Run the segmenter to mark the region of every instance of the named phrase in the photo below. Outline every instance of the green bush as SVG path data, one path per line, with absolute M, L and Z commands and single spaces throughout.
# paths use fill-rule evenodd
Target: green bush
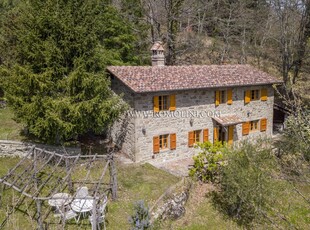
M 142 230 L 149 229 L 151 225 L 150 222 L 150 216 L 149 209 L 145 204 L 143 200 L 139 200 L 141 201 L 137 201 L 134 206 L 135 213 L 130 217 L 129 221 L 132 227 L 131 229 L 134 230 Z
M 276 166 L 276 162 L 271 147 L 268 142 L 259 141 L 257 144 L 243 143 L 239 148 L 231 150 L 227 157 L 227 165 L 222 168 L 219 180 L 219 190 L 214 192 L 211 194 L 214 205 L 238 223 L 238 224 L 246 226 L 250 225 L 254 220 L 258 221 L 263 219 L 265 217 L 268 205 L 266 204 L 272 205 L 275 188 L 271 177 Z
M 212 143 L 208 141 L 209 142 L 199 143 L 198 142 L 197 147 L 201 149 L 201 151 L 198 155 L 193 157 L 194 163 L 193 167 L 190 170 L 189 175 L 203 182 L 216 182 L 219 174 L 225 161 L 224 160 L 225 153 L 227 148 L 225 147 L 226 145 L 221 142 L 215 142 L 213 145 Z

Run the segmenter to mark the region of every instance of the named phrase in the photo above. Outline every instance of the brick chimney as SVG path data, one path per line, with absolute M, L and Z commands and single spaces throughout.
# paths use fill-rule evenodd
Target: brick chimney
M 152 55 L 152 66 L 165 66 L 164 47 L 163 49 L 162 43 L 158 41 L 154 43 L 151 49 Z

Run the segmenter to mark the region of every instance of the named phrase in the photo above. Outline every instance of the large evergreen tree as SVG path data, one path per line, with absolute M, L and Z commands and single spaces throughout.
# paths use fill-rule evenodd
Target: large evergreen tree
M 137 57 L 133 55 L 135 37 L 131 32 L 127 22 L 120 17 L 117 10 L 104 1 L 92 0 L 23 0 L 7 13 L 2 24 L 3 30 L 1 43 L 2 61 L 1 75 L 6 78 L 7 85 L 5 90 L 8 101 L 15 111 L 17 119 L 27 125 L 29 132 L 46 141 L 59 143 L 67 139 L 75 138 L 88 132 L 100 133 L 119 116 L 122 111 L 118 98 L 114 96 L 109 87 L 109 81 L 105 74 L 105 66 L 111 64 L 131 64 L 137 61 Z

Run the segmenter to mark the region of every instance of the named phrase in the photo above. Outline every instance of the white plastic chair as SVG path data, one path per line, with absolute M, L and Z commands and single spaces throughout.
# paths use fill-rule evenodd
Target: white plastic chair
M 101 214 L 103 215 L 97 216 L 96 225 L 97 223 L 97 229 L 100 229 L 100 224 L 103 223 L 104 230 L 106 230 L 105 219 L 105 214 Z M 94 216 L 92 215 L 90 215 L 89 218 L 89 220 L 92 226 L 93 226 L 93 220 Z
M 103 223 L 104 229 L 104 230 L 106 229 L 105 220 L 105 216 L 106 208 L 108 200 L 106 196 L 105 195 L 104 199 L 98 208 L 97 211 L 98 214 L 96 224 L 97 222 L 97 228 L 100 229 L 100 224 Z M 93 224 L 93 222 L 94 214 L 92 213 L 93 214 L 89 216 L 89 220 L 92 226 Z
M 65 221 L 69 220 L 74 218 L 77 224 L 79 222 L 78 218 L 77 220 L 78 214 L 71 209 L 69 209 L 65 211 L 60 208 L 59 209 L 58 208 L 61 219 L 63 219 Z
M 86 198 L 84 197 L 88 196 L 88 188 L 86 187 L 78 187 L 77 190 L 76 194 L 76 198 Z
M 98 210 L 100 214 L 105 214 L 105 210 L 107 205 L 108 199 L 107 201 L 107 197 L 105 197 L 101 205 L 100 205 Z

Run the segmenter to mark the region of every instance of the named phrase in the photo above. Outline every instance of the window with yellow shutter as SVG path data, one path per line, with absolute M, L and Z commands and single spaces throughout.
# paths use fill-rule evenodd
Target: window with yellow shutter
M 230 105 L 231 103 L 232 105 L 232 89 L 227 89 L 229 90 L 219 90 L 215 91 L 215 105 L 218 106 L 220 104 L 226 104 L 226 103 Z
M 162 95 L 158 96 L 154 96 L 153 100 L 154 106 L 154 112 L 164 111 L 171 110 L 169 111 L 174 111 L 176 108 L 176 96 L 174 95 Z
M 167 149 L 168 147 L 168 140 L 169 134 L 163 134 L 165 135 L 160 135 L 159 138 L 159 149 L 162 150 Z
M 159 136 L 154 136 L 153 139 L 153 152 L 154 154 L 159 153 Z
M 244 94 L 244 100 L 245 104 L 249 103 L 251 100 L 251 91 L 250 90 L 246 90 Z
M 267 101 L 268 99 L 268 93 L 267 89 L 263 88 L 265 89 L 261 89 L 261 101 Z
M 168 110 L 169 106 L 168 108 L 168 96 L 166 95 L 164 96 L 159 96 L 159 111 Z
M 232 89 L 228 89 L 227 92 L 227 104 L 230 105 L 232 104 L 233 100 Z
M 174 133 L 172 134 L 170 134 L 170 149 L 172 150 L 176 149 L 176 134 Z
M 267 129 L 267 120 L 268 119 L 264 118 L 260 120 L 260 131 L 266 131 Z
M 208 140 L 208 131 L 206 128 L 205 130 L 201 131 L 203 130 L 198 130 L 190 131 L 188 135 L 188 145 L 189 147 L 193 147 L 193 145 L 199 142 L 204 141 L 205 141 L 206 137 Z
M 251 91 L 250 97 L 251 95 L 251 101 L 258 100 L 259 100 L 260 94 L 260 90 L 251 90 L 250 93 Z
M 193 147 L 194 141 L 194 132 L 192 131 L 191 130 L 188 134 L 188 147 Z
M 249 128 L 250 124 L 250 122 L 244 122 L 242 125 L 242 135 L 248 135 L 250 130 L 250 126 Z
M 170 105 L 169 110 L 171 111 L 175 111 L 176 109 L 176 96 L 174 95 L 170 95 Z
M 255 121 L 250 121 L 250 131 L 257 131 L 258 130 L 258 126 L 259 120 L 253 120 Z
M 154 136 L 153 139 L 153 152 L 154 154 L 158 153 L 162 150 L 166 150 L 170 148 L 172 150 L 176 149 L 176 134 L 174 133 L 170 134 L 163 134 L 158 136 Z
M 203 142 L 205 142 L 209 141 L 209 130 L 208 129 L 204 129 L 203 132 Z

